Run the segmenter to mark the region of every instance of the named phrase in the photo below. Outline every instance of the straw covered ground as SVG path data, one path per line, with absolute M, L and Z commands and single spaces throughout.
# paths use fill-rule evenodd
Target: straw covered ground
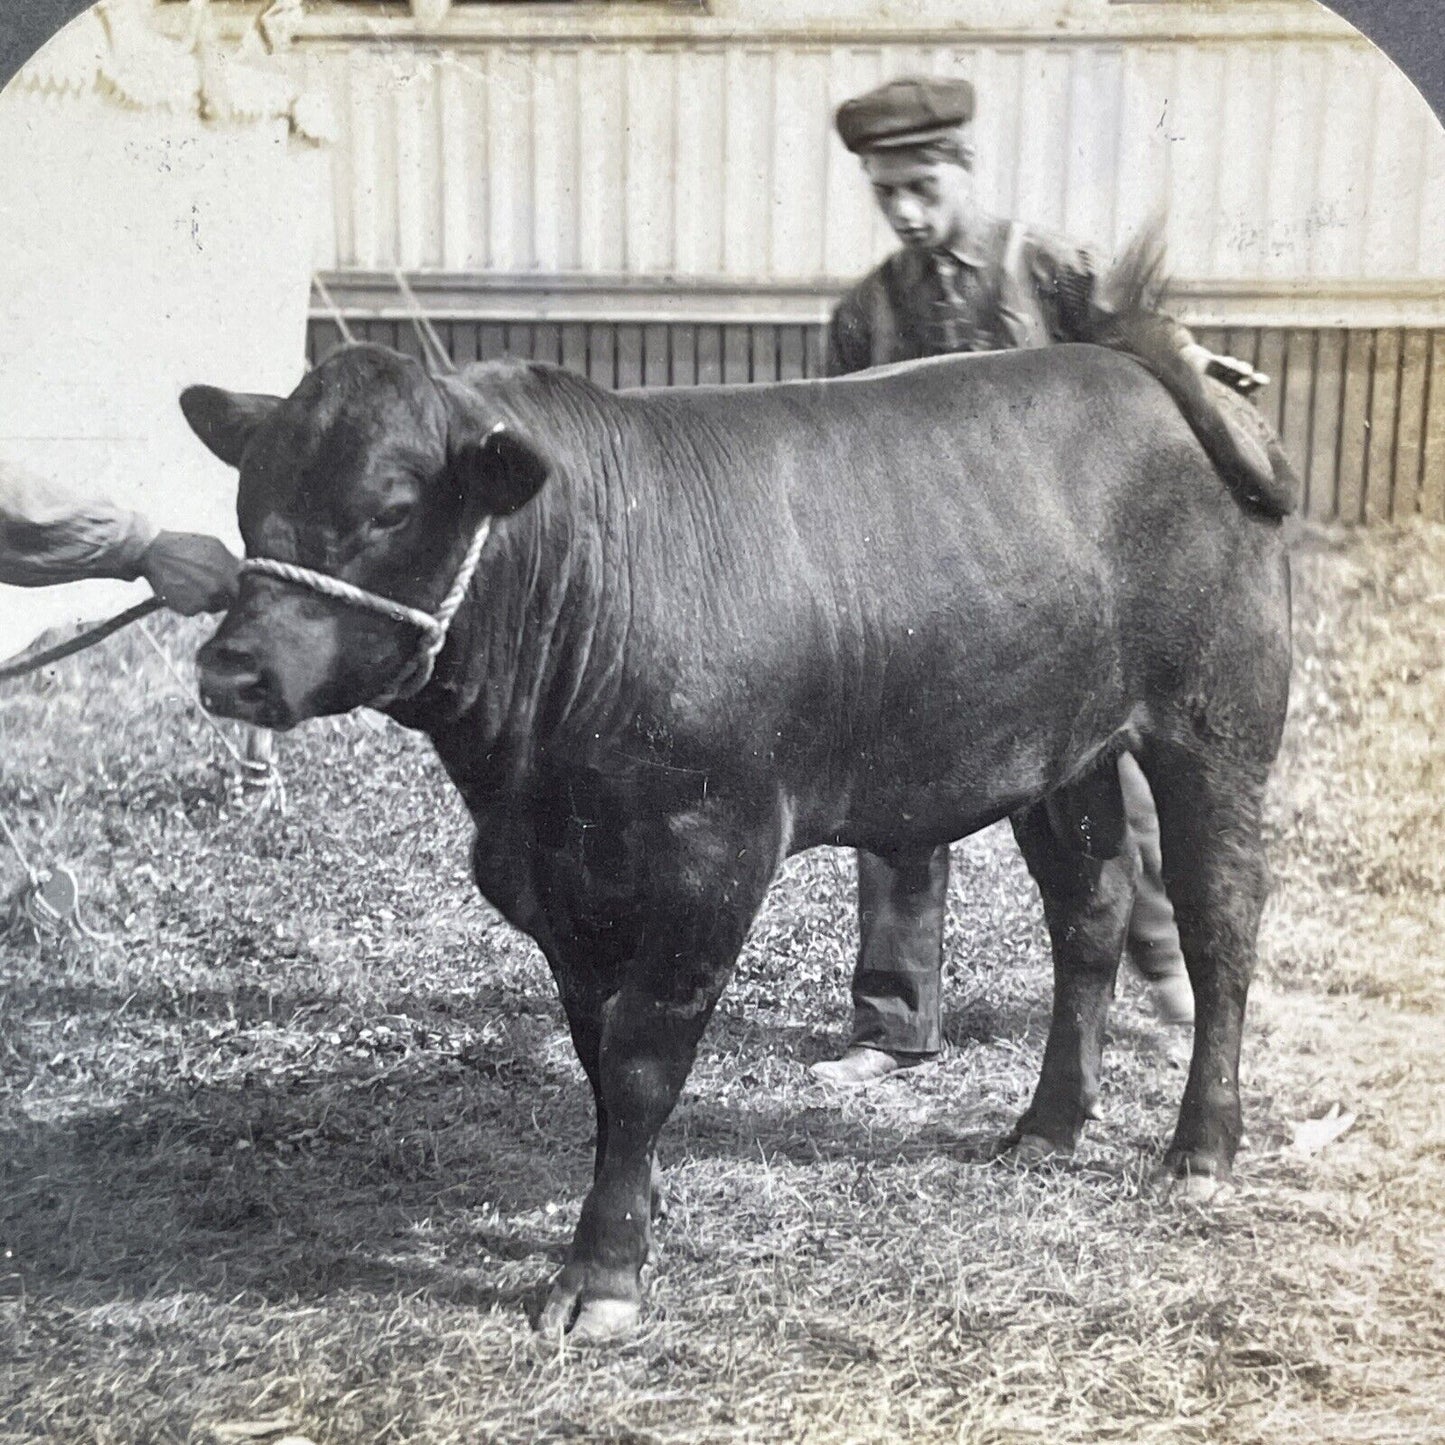
M 1445 529 L 1306 536 L 1296 552 L 1297 696 L 1271 806 L 1272 897 L 1246 1047 L 1247 1141 L 1232 1194 L 1207 1206 L 1157 1200 L 1146 1183 L 1170 1130 L 1183 1079 L 1132 983 L 1123 985 L 1112 1033 L 1103 1118 L 1070 1168 L 1026 1174 L 985 1162 L 984 1147 L 1024 1106 L 1038 1067 L 1049 991 L 1037 901 L 1005 830 L 959 845 L 948 941 L 946 1057 L 861 1097 L 828 1097 L 804 1066 L 840 1045 L 854 932 L 850 859 L 824 851 L 793 860 L 777 883 L 663 1142 L 672 1210 L 647 1277 L 645 1329 L 620 1349 L 559 1347 L 533 1335 L 526 1314 L 560 1259 L 589 1176 L 591 1111 L 542 959 L 470 890 L 465 816 L 423 746 L 390 724 L 314 723 L 279 742 L 290 810 L 255 816 L 229 802 L 218 743 L 135 633 L 0 695 L 0 808 L 33 859 L 76 867 L 92 925 L 114 939 L 39 946 L 17 925 L 0 939 L 0 1441 L 201 1442 L 298 1436 L 315 1442 L 810 1441 L 1432 1442 L 1445 1439 L 1445 1058 L 1440 1000 L 1445 989 Z M 172 620 L 156 633 L 179 661 L 205 629 Z M 1305 1127 L 1336 1105 L 1358 1117 L 1345 1133 Z M 15 859 L 2 856 L 0 887 L 19 885 Z

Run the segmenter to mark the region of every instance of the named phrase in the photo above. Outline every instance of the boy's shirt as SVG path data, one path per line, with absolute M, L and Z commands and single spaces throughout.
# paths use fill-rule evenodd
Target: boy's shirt
M 1085 339 L 1098 275 L 1087 253 L 1067 242 L 1008 220 L 999 220 L 964 251 L 936 252 L 905 248 L 884 261 L 842 298 L 829 323 L 826 374 L 841 375 L 882 364 L 956 352 L 1017 349 Z M 1180 350 L 1193 342 L 1187 328 L 1174 325 Z

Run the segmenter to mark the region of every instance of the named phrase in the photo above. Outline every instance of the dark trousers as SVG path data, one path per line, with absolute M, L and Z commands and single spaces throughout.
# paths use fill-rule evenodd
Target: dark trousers
M 858 851 L 860 947 L 852 985 L 854 1012 L 852 1043 L 903 1056 L 930 1056 L 941 1049 L 941 978 L 943 933 L 948 879 L 948 847 L 935 849 L 925 863 L 894 868 L 875 855 Z M 1125 949 L 1131 962 L 1148 980 L 1171 976 L 1183 968 L 1172 909 L 1162 882 L 1158 818 L 1146 780 L 1132 755 L 1121 756 L 1119 770 L 1127 828 L 1126 846 L 1134 850 L 1139 861 L 1138 883 Z

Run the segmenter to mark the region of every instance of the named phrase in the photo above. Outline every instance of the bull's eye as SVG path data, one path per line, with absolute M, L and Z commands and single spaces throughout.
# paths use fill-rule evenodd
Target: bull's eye
M 412 511 L 412 504 L 407 502 L 399 502 L 383 508 L 374 516 L 369 524 L 369 529 L 374 533 L 385 533 L 395 531 L 405 524 Z

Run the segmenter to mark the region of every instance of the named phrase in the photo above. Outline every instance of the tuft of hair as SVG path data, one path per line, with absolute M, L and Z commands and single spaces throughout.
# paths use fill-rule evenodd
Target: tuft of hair
M 1096 284 L 1087 317 L 1084 340 L 1129 354 L 1146 367 L 1170 394 L 1218 470 L 1244 507 L 1280 519 L 1298 508 L 1299 482 L 1272 428 L 1249 401 L 1213 379 L 1204 377 L 1180 352 L 1177 325 L 1164 311 L 1170 284 L 1162 215 L 1156 215 L 1145 225 Z
M 1125 316 L 1162 312 L 1167 301 L 1170 283 L 1163 217 L 1155 214 L 1129 242 L 1103 279 L 1104 300 L 1116 314 Z
M 1087 320 L 1093 342 L 1136 354 L 1142 361 L 1160 363 L 1178 349 L 1174 323 L 1165 312 L 1170 286 L 1163 216 L 1156 215 L 1132 238 L 1107 271 L 1096 282 Z

